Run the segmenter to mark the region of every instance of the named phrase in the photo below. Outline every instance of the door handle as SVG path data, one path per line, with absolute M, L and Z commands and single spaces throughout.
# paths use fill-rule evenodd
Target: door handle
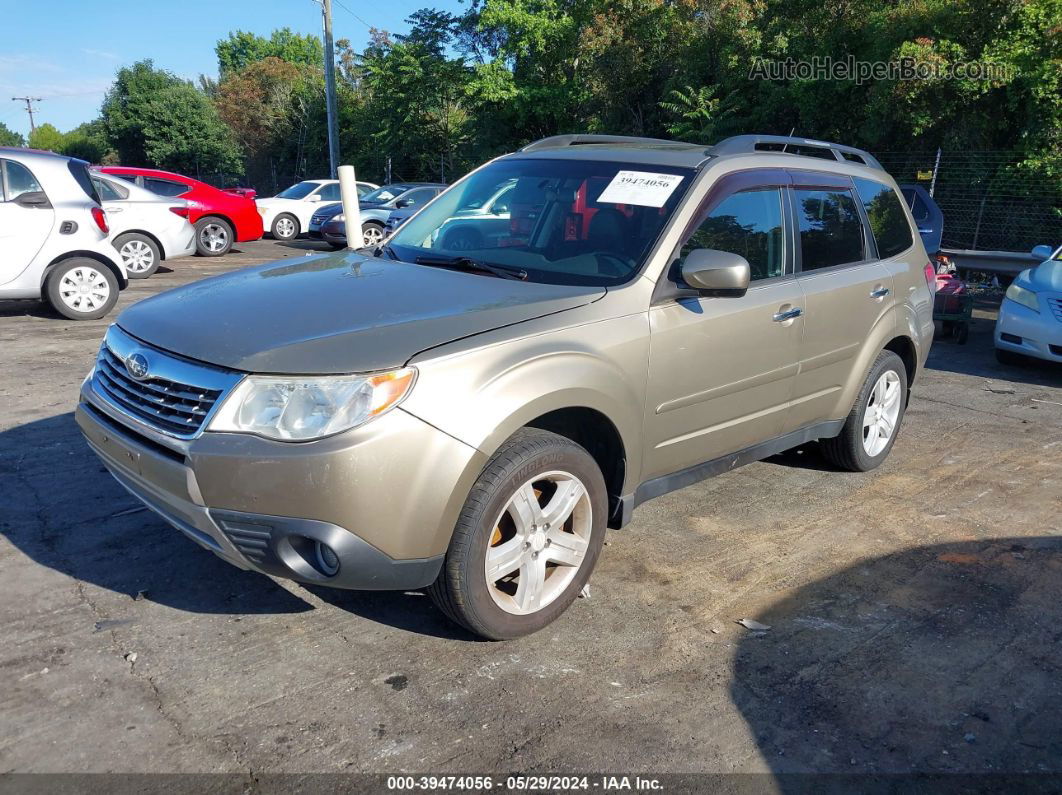
M 111 213 L 116 213 L 123 212 L 125 208 L 119 207 L 109 207 L 105 208 L 106 212 Z
M 880 287 L 870 292 L 870 295 L 872 298 L 879 299 L 884 297 L 890 293 L 890 289 L 886 287 Z
M 798 307 L 794 307 L 787 310 L 778 312 L 773 315 L 773 322 L 783 322 L 794 319 L 802 315 L 802 309 Z

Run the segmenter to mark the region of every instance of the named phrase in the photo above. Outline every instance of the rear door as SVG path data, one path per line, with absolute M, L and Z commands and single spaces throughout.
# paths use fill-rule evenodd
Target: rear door
M 4 252 L 0 260 L 0 286 L 12 281 L 28 267 L 46 242 L 54 225 L 55 213 L 50 205 L 29 204 L 30 194 L 43 195 L 43 188 L 29 168 L 13 160 L 0 159 L 0 251 Z
M 805 312 L 800 361 L 787 422 L 788 431 L 844 416 L 838 405 L 841 391 L 854 375 L 853 370 L 862 347 L 880 318 L 890 310 L 895 300 L 892 273 L 877 260 L 875 247 L 866 224 L 863 208 L 851 179 L 842 175 L 790 170 L 793 181 L 790 193 L 796 236 L 797 280 L 804 294 Z
M 137 214 L 135 203 L 127 201 L 129 192 L 116 181 L 112 181 L 93 175 L 92 181 L 99 195 L 101 204 L 107 215 L 111 240 L 126 229 L 131 228 L 137 225 Z

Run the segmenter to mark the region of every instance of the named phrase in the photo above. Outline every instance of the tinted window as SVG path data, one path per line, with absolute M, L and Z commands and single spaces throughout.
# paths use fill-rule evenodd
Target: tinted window
M 332 183 L 323 187 L 319 192 L 322 201 L 341 201 L 341 191 L 338 183 Z
M 100 199 L 95 187 L 91 180 L 87 165 L 84 161 L 73 159 L 68 159 L 67 164 L 68 170 L 78 184 L 88 197 L 99 204 Z
M 359 197 L 362 197 L 375 189 L 367 184 L 357 183 L 357 192 Z
M 291 186 L 277 194 L 277 198 L 283 198 L 297 200 L 305 198 L 318 187 L 318 183 L 304 181 Z
M 187 185 L 173 181 L 156 178 L 145 177 L 144 182 L 144 187 L 149 190 L 159 195 L 171 197 L 181 195 L 191 190 Z
M 770 188 L 742 192 L 729 196 L 720 203 L 700 225 L 681 250 L 683 259 L 691 251 L 698 248 L 721 250 L 739 254 L 749 262 L 752 280 L 781 276 L 783 272 L 782 188 Z
M 401 196 L 400 201 L 406 206 L 418 206 L 424 204 L 440 192 L 434 189 L 416 189 L 408 192 Z
M 862 226 L 854 199 L 850 191 L 831 191 L 796 189 L 795 193 L 799 223 L 802 266 L 802 271 L 807 271 L 860 261 L 864 259 Z
M 25 193 L 42 191 L 41 187 L 33 175 L 25 166 L 13 161 L 4 161 L 6 171 L 5 188 L 6 199 L 10 201 Z
M 133 174 L 112 174 L 110 175 L 120 179 L 128 182 L 132 184 L 136 184 L 137 177 Z
M 97 177 L 93 177 L 92 182 L 96 189 L 102 201 L 119 201 L 128 198 L 128 191 L 115 184 Z
M 872 180 L 856 178 L 855 183 L 857 191 L 864 206 L 877 244 L 878 253 L 881 258 L 887 258 L 907 250 L 913 243 L 912 233 L 900 199 L 890 187 Z M 916 192 L 916 206 L 922 203 Z

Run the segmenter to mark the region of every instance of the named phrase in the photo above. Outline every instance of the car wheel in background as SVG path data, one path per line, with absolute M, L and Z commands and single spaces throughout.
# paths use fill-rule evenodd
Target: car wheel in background
M 886 459 L 898 435 L 905 408 L 908 384 L 905 365 L 898 355 L 888 350 L 883 350 L 875 360 L 839 435 L 835 438 L 822 440 L 820 446 L 827 459 L 840 468 L 852 471 L 864 472 L 876 468 Z
M 294 239 L 299 233 L 299 224 L 297 219 L 289 213 L 282 213 L 273 222 L 271 229 L 271 234 L 276 240 L 283 241 L 288 241 Z
M 374 222 L 367 222 L 362 225 L 363 243 L 364 247 L 374 247 L 379 245 L 383 240 L 385 236 L 385 231 L 383 226 Z
M 157 271 L 161 260 L 161 253 L 158 247 L 152 239 L 139 233 L 127 233 L 120 236 L 113 241 L 113 245 L 118 252 L 127 270 L 128 277 L 132 279 L 144 279 L 149 277 Z
M 428 590 L 434 602 L 448 617 L 480 636 L 496 640 L 528 635 L 548 625 L 565 611 L 588 581 L 603 544 L 608 503 L 602 472 L 588 452 L 574 441 L 549 432 L 527 428 L 517 433 L 494 454 L 471 490 L 460 515 L 439 577 Z
M 197 252 L 201 256 L 212 257 L 221 256 L 227 253 L 231 249 L 233 242 L 233 232 L 231 226 L 223 219 L 210 216 L 201 219 L 195 223 Z
M 89 258 L 75 257 L 59 263 L 48 276 L 45 293 L 51 306 L 64 317 L 75 320 L 88 320 L 101 318 L 113 308 L 118 299 L 119 287 L 116 276 L 108 267 L 97 261 Z

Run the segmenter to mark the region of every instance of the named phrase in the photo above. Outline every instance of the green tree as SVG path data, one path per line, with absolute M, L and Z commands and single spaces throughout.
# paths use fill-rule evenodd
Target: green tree
M 20 147 L 26 145 L 24 137 L 20 134 L 10 129 L 0 121 L 0 146 L 9 146 Z
M 61 154 L 82 159 L 95 164 L 102 164 L 117 160 L 108 143 L 102 120 L 98 119 L 91 122 L 84 123 L 65 134 Z
M 47 151 L 62 152 L 65 140 L 64 135 L 55 127 L 49 123 L 44 123 L 36 127 L 30 134 L 28 141 L 30 147 Z
M 315 36 L 298 34 L 286 27 L 272 32 L 269 39 L 249 32 L 237 31 L 229 34 L 228 38 L 217 42 L 215 50 L 217 56 L 220 76 L 222 80 L 256 62 L 268 57 L 274 57 L 291 63 L 320 67 L 323 63 L 323 49 L 320 39 Z

